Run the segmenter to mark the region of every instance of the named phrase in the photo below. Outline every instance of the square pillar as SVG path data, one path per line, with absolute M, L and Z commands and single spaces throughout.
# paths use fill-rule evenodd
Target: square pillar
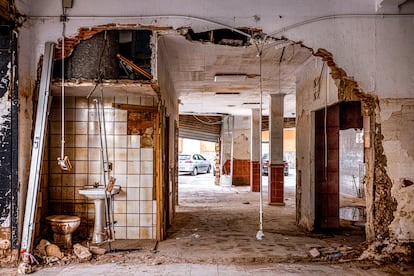
M 260 113 L 260 109 L 251 109 L 251 133 L 250 156 L 250 188 L 252 192 L 260 192 L 260 182 L 261 172 L 260 168 L 261 164 L 260 149 L 261 146 L 260 141 L 261 143 L 260 134 L 261 136 L 260 129 L 260 124 L 261 120 L 260 119 L 261 114 Z
M 284 115 L 284 94 L 270 94 L 269 119 L 269 168 L 268 179 L 269 183 L 268 202 L 271 205 L 285 205 L 284 200 L 284 176 L 283 153 L 283 137 Z

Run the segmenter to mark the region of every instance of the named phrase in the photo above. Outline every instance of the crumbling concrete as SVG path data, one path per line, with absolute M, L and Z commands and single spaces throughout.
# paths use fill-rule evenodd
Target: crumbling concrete
M 402 183 L 412 183 L 412 168 L 413 162 L 412 155 L 414 151 L 412 141 L 414 125 L 413 120 L 413 100 L 404 99 L 400 100 L 380 100 L 374 95 L 366 93 L 352 77 L 347 76 L 346 72 L 337 66 L 333 59 L 332 54 L 320 48 L 314 55 L 320 57 L 329 67 L 338 90 L 338 101 L 360 100 L 362 104 L 362 115 L 369 118 L 368 131 L 368 144 L 365 144 L 365 159 L 367 171 L 366 179 L 367 199 L 367 214 L 368 218 L 366 227 L 367 241 L 373 241 L 384 242 L 390 240 L 389 243 L 397 246 L 389 246 L 384 252 L 389 253 L 401 247 L 409 251 L 403 243 L 413 241 L 413 234 L 411 230 L 414 220 L 410 214 L 413 197 L 413 189 L 411 185 L 406 186 Z M 298 113 L 298 125 L 300 128 L 302 113 Z M 301 97 L 298 92 L 298 102 L 301 103 Z M 303 216 L 303 209 L 301 214 Z

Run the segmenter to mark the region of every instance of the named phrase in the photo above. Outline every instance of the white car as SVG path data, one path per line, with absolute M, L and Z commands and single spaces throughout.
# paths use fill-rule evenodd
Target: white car
M 179 172 L 185 172 L 190 173 L 194 176 L 201 172 L 209 173 L 211 169 L 211 165 L 209 161 L 204 157 L 200 154 L 180 154 L 179 157 Z

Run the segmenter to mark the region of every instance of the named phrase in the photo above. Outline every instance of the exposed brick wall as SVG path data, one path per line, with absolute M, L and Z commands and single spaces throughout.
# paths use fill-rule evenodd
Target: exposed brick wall
M 260 161 L 250 161 L 250 183 L 251 191 L 254 192 L 260 192 Z
M 232 185 L 239 186 L 246 186 L 250 185 L 250 160 L 244 160 L 234 159 L 233 162 L 233 172 Z M 227 160 L 224 165 L 223 168 L 223 172 L 230 172 L 230 160 Z

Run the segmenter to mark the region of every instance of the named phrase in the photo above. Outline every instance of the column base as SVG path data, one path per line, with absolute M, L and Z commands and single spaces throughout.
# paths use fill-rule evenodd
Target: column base
M 283 202 L 270 202 L 272 203 L 268 203 L 268 205 L 275 206 L 283 206 L 287 205 Z
M 268 201 L 269 205 L 277 204 L 281 204 L 278 206 L 283 206 L 285 205 L 284 200 L 284 165 L 282 164 L 270 164 L 268 168 L 269 170 L 268 176 L 269 178 L 269 188 Z
M 251 192 L 260 192 L 260 161 L 251 161 L 250 166 L 250 184 Z

